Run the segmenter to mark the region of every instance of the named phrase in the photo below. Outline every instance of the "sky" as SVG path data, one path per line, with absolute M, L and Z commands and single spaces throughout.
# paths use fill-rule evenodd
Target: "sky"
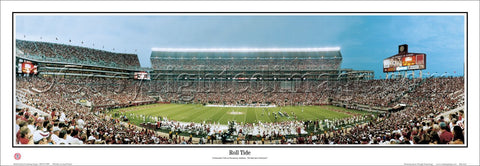
M 385 78 L 383 71 L 383 60 L 398 53 L 398 45 L 409 44 L 409 52 L 423 53 L 427 55 L 427 68 L 423 73 L 435 73 L 456 76 L 463 75 L 465 55 L 465 23 L 463 15 L 335 15 L 290 15 L 286 14 L 271 15 L 169 15 L 165 14 L 153 15 L 130 15 L 126 14 L 98 15 L 77 15 L 73 14 L 65 15 L 24 15 L 16 14 L 15 19 L 15 38 L 24 40 L 45 41 L 81 46 L 116 52 L 131 53 L 138 54 L 141 67 L 151 67 L 150 56 L 152 48 L 271 48 L 340 47 L 343 58 L 341 68 L 348 68 L 356 70 L 373 70 L 376 78 Z

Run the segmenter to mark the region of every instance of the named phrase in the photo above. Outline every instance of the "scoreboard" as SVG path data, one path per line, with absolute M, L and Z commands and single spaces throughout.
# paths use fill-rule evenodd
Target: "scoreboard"
M 383 60 L 383 73 L 390 72 L 402 71 L 411 70 L 421 70 L 426 69 L 426 54 L 422 53 L 414 53 L 400 52 L 399 50 L 399 54 L 390 57 Z
M 398 55 L 384 59 L 383 64 L 384 65 L 383 70 L 385 72 L 391 72 L 409 70 L 421 70 L 426 69 L 426 54 L 410 53 L 408 54 L 402 55 Z

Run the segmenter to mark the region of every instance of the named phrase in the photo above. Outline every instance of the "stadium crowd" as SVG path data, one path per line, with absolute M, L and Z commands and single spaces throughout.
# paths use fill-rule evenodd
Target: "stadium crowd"
M 45 58 L 51 58 L 58 62 L 70 62 L 78 63 L 86 65 L 96 64 L 102 66 L 118 67 L 131 68 L 139 68 L 140 64 L 138 58 L 136 54 L 116 53 L 100 50 L 77 46 L 68 45 L 53 43 L 34 41 L 18 40 L 17 38 L 16 43 L 17 50 L 17 55 L 22 56 L 27 58 L 31 58 L 39 60 L 43 60 Z
M 335 87 L 338 89 L 331 88 L 327 88 L 325 93 L 333 94 L 332 97 L 334 100 L 349 104 L 361 104 L 365 105 L 386 107 L 389 106 L 390 102 L 399 97 L 405 92 L 412 88 L 418 84 L 419 79 L 388 79 L 386 80 L 365 80 L 359 81 L 341 82 L 337 82 L 332 85 L 328 85 L 331 87 Z
M 227 105 L 238 104 L 266 103 L 278 105 L 317 105 L 328 104 L 328 99 L 341 102 L 347 104 L 358 104 L 374 106 L 387 107 L 396 99 L 400 97 L 407 91 L 419 84 L 418 80 L 414 79 L 403 79 L 399 80 L 380 80 L 342 81 L 293 81 L 292 86 L 282 87 L 281 81 L 249 82 L 242 83 L 229 81 L 207 82 L 183 82 L 153 81 L 152 87 L 154 87 L 158 90 L 162 90 L 161 98 L 166 101 L 188 101 L 200 103 L 225 104 Z
M 289 122 L 245 124 L 235 124 L 233 134 L 238 137 L 236 143 L 260 143 L 247 137 L 252 136 L 261 137 L 261 143 L 299 144 L 451 144 L 464 143 L 464 131 L 466 122 L 463 111 L 447 112 L 464 105 L 464 77 L 437 77 L 439 78 L 354 81 L 334 81 L 323 83 L 299 85 L 298 89 L 307 87 L 319 90 L 306 93 L 298 93 L 294 90 L 281 90 L 279 85 L 273 87 L 274 92 L 258 92 L 258 89 L 248 89 L 246 85 L 241 88 L 230 87 L 234 93 L 212 89 L 211 93 L 196 93 L 192 101 L 204 103 L 213 101 L 224 104 L 238 104 L 256 102 L 268 102 L 279 105 L 328 103 L 328 98 L 348 104 L 359 104 L 379 106 L 395 105 L 401 103 L 407 104 L 403 110 L 384 113 L 377 117 L 369 116 L 355 116 L 350 118 L 319 122 L 293 120 Z M 119 118 L 111 117 L 101 109 L 93 109 L 85 105 L 81 101 L 90 102 L 94 105 L 113 105 L 130 104 L 137 101 L 153 101 L 147 94 L 148 88 L 143 88 L 134 80 L 99 78 L 65 78 L 32 76 L 34 77 L 16 77 L 16 96 L 17 100 L 31 107 L 19 108 L 16 113 L 16 141 L 20 144 L 180 144 L 193 143 L 191 138 L 180 137 L 176 131 L 194 133 L 194 135 L 208 134 L 207 138 L 201 138 L 199 143 L 207 143 L 218 138 L 229 129 L 224 125 L 205 123 L 183 123 L 166 119 L 157 119 L 158 125 L 172 130 L 168 136 L 162 135 L 152 130 L 138 127 L 124 122 Z M 172 92 L 166 93 L 171 96 L 162 96 L 163 100 L 170 101 L 183 95 Z M 312 126 L 324 133 L 307 133 L 306 129 Z M 43 113 L 33 112 L 33 108 Z
M 252 83 L 240 83 L 231 81 L 205 82 L 180 82 L 158 81 L 152 81 L 150 88 L 162 93 L 159 93 L 161 100 L 171 102 L 178 102 L 185 101 L 197 103 L 223 104 L 227 105 L 240 104 L 270 104 L 282 106 L 285 105 L 317 105 L 326 104 L 330 93 L 322 89 L 317 91 L 318 82 L 298 82 L 297 86 L 282 87 L 280 82 L 269 81 Z
M 189 58 L 181 59 L 179 58 L 173 59 L 166 57 L 160 58 L 152 58 L 151 60 L 153 69 L 158 70 L 220 70 L 220 71 L 225 69 L 230 70 L 238 70 L 243 71 L 247 70 L 264 71 L 291 71 L 300 70 L 304 71 L 309 70 L 324 70 L 339 69 L 342 60 L 341 58 L 327 59 L 313 58 L 315 59 L 304 59 L 300 60 L 294 59 L 284 59 L 277 57 L 270 59 L 262 57 L 258 57 L 251 59 L 226 58 L 220 59 L 216 58 L 204 59 Z
M 446 118 L 442 115 L 453 109 L 464 105 L 464 99 L 463 95 L 464 89 L 464 82 L 463 77 L 449 77 L 447 78 L 427 78 L 424 83 L 411 92 L 401 98 L 399 103 L 408 103 L 409 106 L 402 110 L 395 112 L 386 114 L 386 115 L 368 123 L 356 125 L 348 130 L 335 130 L 333 126 L 328 133 L 316 136 L 321 138 L 317 143 L 324 144 L 448 144 L 464 144 L 464 139 L 465 119 L 463 110 L 448 114 L 449 118 Z
M 79 104 L 79 100 L 91 101 L 95 105 L 109 104 L 111 102 L 117 105 L 133 101 L 148 101 L 152 99 L 140 92 L 136 95 L 133 83 L 125 85 L 123 89 L 118 90 L 118 84 L 112 83 L 112 80 L 106 80 L 102 78 L 78 79 L 77 78 L 65 79 L 30 77 L 17 77 L 16 92 L 16 100 L 30 107 L 18 108 L 16 114 L 16 131 L 17 143 L 22 144 L 67 144 L 71 145 L 82 144 L 131 144 L 154 143 L 168 143 L 166 138 L 159 135 L 151 130 L 141 129 L 133 125 L 124 123 L 105 114 L 102 109 L 91 109 L 91 107 Z M 175 141 L 169 143 L 183 143 L 179 136 Z M 101 87 L 90 88 L 93 86 L 99 86 Z M 40 110 L 41 113 L 32 110 Z M 51 84 L 53 80 L 55 79 L 54 84 Z

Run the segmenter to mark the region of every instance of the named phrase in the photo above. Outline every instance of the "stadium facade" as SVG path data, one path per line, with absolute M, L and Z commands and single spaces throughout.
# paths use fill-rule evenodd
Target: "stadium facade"
M 197 77 L 201 77 L 207 75 L 216 75 L 217 79 L 224 79 L 240 77 L 250 78 L 255 77 L 260 77 L 264 80 L 276 80 L 303 79 L 307 80 L 344 79 L 374 79 L 373 71 L 357 71 L 349 69 L 341 69 L 342 56 L 339 47 L 332 48 L 211 48 L 153 48 L 151 55 L 152 70 L 154 74 L 163 73 L 169 73 L 163 77 L 156 77 L 159 79 L 175 79 L 181 74 L 195 75 Z

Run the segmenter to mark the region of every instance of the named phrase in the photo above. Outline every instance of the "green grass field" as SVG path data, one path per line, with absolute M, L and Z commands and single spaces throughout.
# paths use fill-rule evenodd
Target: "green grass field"
M 117 109 L 113 110 L 111 114 L 117 112 L 128 117 L 130 121 L 136 124 L 143 122 L 143 118 L 140 115 L 147 117 L 145 121 L 148 122 L 155 122 L 151 117 L 166 117 L 170 120 L 173 120 L 185 122 L 195 122 L 199 123 L 204 122 L 219 122 L 226 125 L 229 121 L 233 121 L 247 123 L 270 122 L 291 121 L 295 120 L 294 116 L 295 114 L 298 120 L 308 120 L 339 119 L 361 114 L 370 114 L 369 112 L 359 111 L 332 106 L 292 106 L 269 108 L 242 108 L 220 107 L 207 107 L 202 105 L 186 104 L 153 104 L 151 105 L 147 105 Z M 278 115 L 276 120 L 274 114 L 279 112 L 286 113 L 290 116 L 282 116 Z

